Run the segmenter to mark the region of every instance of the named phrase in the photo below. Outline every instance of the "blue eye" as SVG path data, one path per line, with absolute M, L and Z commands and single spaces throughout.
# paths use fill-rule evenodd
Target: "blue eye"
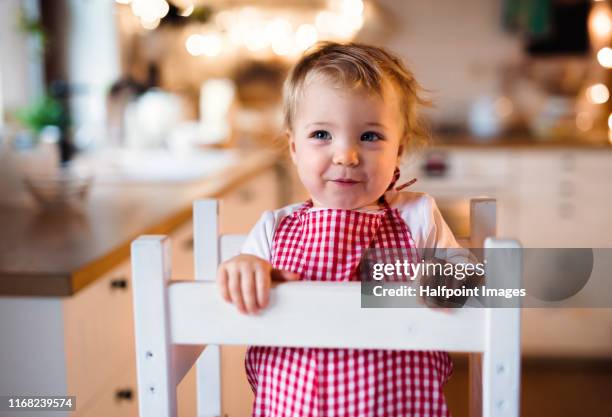
M 382 139 L 382 136 L 375 132 L 366 132 L 362 134 L 361 139 L 362 141 L 371 142 L 377 141 Z
M 324 140 L 331 139 L 331 135 L 327 131 L 323 130 L 317 130 L 310 135 L 310 137 L 320 140 Z

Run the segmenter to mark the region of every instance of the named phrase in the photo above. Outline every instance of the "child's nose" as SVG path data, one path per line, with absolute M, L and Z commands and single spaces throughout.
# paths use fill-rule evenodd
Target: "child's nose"
M 338 148 L 334 153 L 333 159 L 333 163 L 348 166 L 355 166 L 359 164 L 359 156 L 358 152 L 356 148 L 352 146 L 344 146 Z

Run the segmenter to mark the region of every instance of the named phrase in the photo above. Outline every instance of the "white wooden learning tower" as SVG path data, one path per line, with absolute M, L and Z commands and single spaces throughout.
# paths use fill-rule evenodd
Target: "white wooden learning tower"
M 132 243 L 132 257 L 139 410 L 141 417 L 173 417 L 177 415 L 176 386 L 197 360 L 198 370 L 198 416 L 222 416 L 220 384 L 220 345 L 304 346 L 425 350 L 435 349 L 456 352 L 473 352 L 470 356 L 470 416 L 517 417 L 519 413 L 520 365 L 520 312 L 518 308 L 470 308 L 456 309 L 450 314 L 427 308 L 406 309 L 404 314 L 398 314 L 398 309 L 361 309 L 360 283 L 301 282 L 283 283 L 272 289 L 269 309 L 257 316 L 245 316 L 222 300 L 214 283 L 218 263 L 238 253 L 244 236 L 231 235 L 218 237 L 218 205 L 216 200 L 203 200 L 194 202 L 194 249 L 196 280 L 171 281 L 169 238 L 158 235 L 141 236 Z M 471 201 L 471 236 L 468 242 L 474 247 L 485 247 L 485 259 L 490 248 L 519 248 L 518 241 L 495 239 L 496 211 L 495 199 L 477 199 Z M 520 280 L 522 264 L 519 250 L 512 250 L 501 268 L 497 268 L 492 273 L 505 273 L 511 279 Z

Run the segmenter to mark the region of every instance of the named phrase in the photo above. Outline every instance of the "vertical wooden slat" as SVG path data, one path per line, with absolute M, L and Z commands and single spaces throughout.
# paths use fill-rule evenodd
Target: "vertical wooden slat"
M 195 279 L 200 280 L 211 281 L 215 280 L 220 257 L 219 242 L 219 217 L 218 213 L 219 207 L 218 201 L 213 199 L 196 200 L 193 205 L 194 225 L 194 247 Z M 219 345 L 208 345 L 198 360 L 196 366 L 196 391 L 198 416 L 221 416 L 222 411 L 221 382 L 221 351 Z
M 496 207 L 496 200 L 492 198 L 476 198 L 470 200 L 470 243 L 473 248 L 483 248 L 484 240 L 488 237 L 496 237 L 496 231 L 497 214 Z
M 219 233 L 218 216 L 218 201 L 213 199 L 196 200 L 193 205 L 194 229 L 194 251 L 195 273 L 195 279 L 209 281 L 215 281 L 219 258 L 219 252 L 218 237 Z
M 496 205 L 496 200 L 491 198 L 476 198 L 470 200 L 470 247 L 476 249 L 475 252 L 479 256 L 479 260 L 482 261 L 483 248 L 486 237 L 496 237 L 496 224 L 497 220 Z M 481 417 L 483 413 L 482 406 L 482 388 L 483 384 L 482 373 L 482 354 L 478 353 L 469 353 L 469 417 Z
M 139 237 L 131 246 L 136 355 L 137 363 L 139 403 L 139 416 L 144 417 L 176 417 L 176 397 L 175 376 L 170 331 L 168 296 L 166 289 L 171 275 L 170 248 L 169 240 L 164 236 L 150 236 Z
M 482 362 L 483 394 L 482 411 L 484 417 L 515 417 L 519 416 L 520 400 L 520 307 L 494 307 L 486 309 L 486 332 L 485 349 Z M 495 283 L 497 287 L 506 288 L 520 288 L 522 283 L 522 257 L 520 245 L 514 240 L 486 238 L 485 243 L 485 258 L 487 262 L 487 274 L 495 277 Z

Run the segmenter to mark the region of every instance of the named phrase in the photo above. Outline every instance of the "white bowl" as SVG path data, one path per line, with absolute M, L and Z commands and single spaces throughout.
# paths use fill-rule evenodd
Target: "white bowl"
M 93 181 L 93 176 L 89 173 L 82 170 L 77 171 L 69 168 L 64 168 L 52 173 L 42 173 L 26 174 L 23 179 L 26 186 L 35 200 L 44 208 L 59 208 L 68 206 L 77 207 L 82 205 L 86 199 L 88 192 Z

